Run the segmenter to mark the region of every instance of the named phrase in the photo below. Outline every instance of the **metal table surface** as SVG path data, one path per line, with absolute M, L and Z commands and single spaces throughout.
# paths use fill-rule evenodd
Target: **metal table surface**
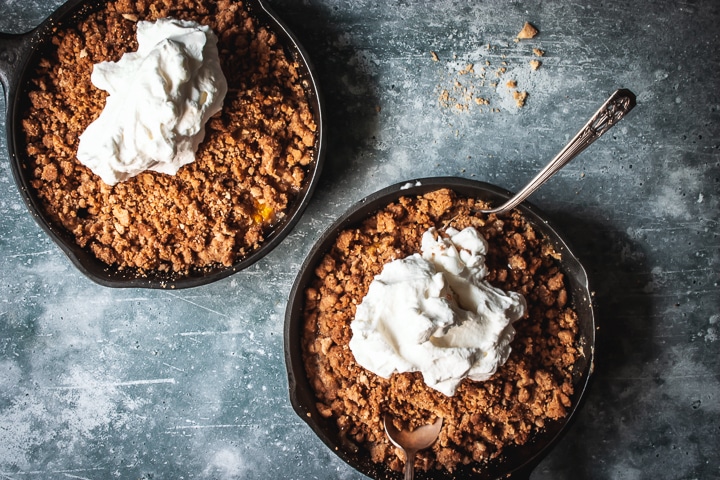
M 3 119 L 0 164 L 0 479 L 362 478 L 321 443 L 293 411 L 288 400 L 282 333 L 287 296 L 300 264 L 321 232 L 354 202 L 386 185 L 423 176 L 449 175 L 479 179 L 516 191 L 544 165 L 617 87 L 628 87 L 638 95 L 638 107 L 624 120 L 529 199 L 558 224 L 589 272 L 596 298 L 599 325 L 596 370 L 583 407 L 569 431 L 533 473 L 532 479 L 703 479 L 720 477 L 720 246 L 718 221 L 720 182 L 720 4 L 714 0 L 642 2 L 625 1 L 473 2 L 460 1 L 268 0 L 297 34 L 316 66 L 326 102 L 329 130 L 328 156 L 321 183 L 303 218 L 282 245 L 249 269 L 208 286 L 176 291 L 103 288 L 80 274 L 30 217 L 11 178 Z M 0 32 L 22 33 L 34 27 L 60 4 L 59 0 L 0 0 Z M 525 20 L 537 26 L 541 33 L 532 40 L 513 41 Z M 506 81 L 513 79 L 528 96 L 524 108 L 517 108 Z M 468 101 L 468 93 L 488 99 L 489 106 Z M 543 62 L 536 72 L 528 64 L 535 58 Z M 546 51 L 543 57 L 533 56 L 533 47 Z M 471 63 L 476 75 L 462 72 Z

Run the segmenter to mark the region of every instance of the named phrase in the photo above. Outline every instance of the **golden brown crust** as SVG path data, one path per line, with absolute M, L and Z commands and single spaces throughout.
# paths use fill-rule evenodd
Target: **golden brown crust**
M 306 372 L 317 397 L 317 407 L 322 417 L 333 417 L 343 437 L 366 448 L 374 462 L 382 462 L 396 470 L 402 467 L 399 457 L 384 435 L 381 424 L 382 412 L 389 412 L 414 427 L 440 415 L 445 421 L 439 439 L 432 448 L 419 453 L 417 468 L 441 468 L 452 471 L 462 464 L 485 461 L 498 455 L 505 446 L 524 443 L 548 421 L 565 417 L 573 393 L 572 366 L 580 354 L 577 348 L 577 316 L 568 303 L 564 276 L 559 267 L 556 254 L 517 212 L 500 217 L 473 214 L 482 204 L 472 199 L 458 197 L 450 190 L 439 190 L 416 198 L 402 197 L 366 220 L 360 227 L 343 231 L 332 248 L 315 269 L 316 278 L 305 292 L 305 320 L 302 343 Z M 439 228 L 474 226 L 485 236 L 489 243 L 487 262 L 490 272 L 486 280 L 501 289 L 523 293 L 528 303 L 528 315 L 515 324 L 517 333 L 508 362 L 487 382 L 463 381 L 454 397 L 448 397 L 426 386 L 419 373 L 396 374 L 389 379 L 380 378 L 356 364 L 348 345 L 351 335 L 349 325 L 374 276 L 380 273 L 385 263 L 419 251 L 421 234 L 432 226 Z
M 230 265 L 261 246 L 268 230 L 283 216 L 297 193 L 303 187 L 314 152 L 317 131 L 297 65 L 287 59 L 274 33 L 258 24 L 239 1 L 226 0 L 117 0 L 80 22 L 76 28 L 63 29 L 52 39 L 56 50 L 40 63 L 29 96 L 32 105 L 22 122 L 26 135 L 31 182 L 51 219 L 71 231 L 79 245 L 90 248 L 102 262 L 124 268 L 173 272 L 182 276 L 193 268 Z M 94 62 L 118 60 L 124 52 L 136 50 L 135 28 L 137 20 L 153 20 L 165 17 L 193 20 L 211 27 L 217 35 L 221 64 L 230 87 L 222 111 L 207 123 L 205 139 L 198 149 L 195 162 L 180 169 L 176 176 L 147 172 L 111 188 L 76 160 L 78 137 L 101 112 L 106 94 L 89 83 Z

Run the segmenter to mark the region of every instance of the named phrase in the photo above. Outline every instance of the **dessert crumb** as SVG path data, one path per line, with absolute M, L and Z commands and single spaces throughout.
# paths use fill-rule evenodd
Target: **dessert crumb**
M 528 22 L 525 23 L 521 31 L 517 34 L 517 39 L 530 39 L 535 37 L 539 33 L 538 29 Z
M 528 94 L 526 91 L 514 91 L 512 94 L 518 108 L 520 108 L 524 107 Z
M 547 55 L 545 50 L 531 45 L 531 49 L 524 47 L 514 47 L 510 44 L 494 45 L 488 43 L 483 46 L 493 56 L 474 58 L 470 55 L 453 54 L 452 60 L 462 59 L 465 63 L 453 63 L 449 60 L 442 82 L 437 87 L 439 106 L 457 112 L 476 112 L 480 113 L 499 112 L 513 107 L 482 109 L 478 109 L 480 105 L 496 104 L 493 93 L 497 96 L 497 87 L 503 83 L 510 90 L 517 90 L 517 79 L 505 81 L 506 77 L 515 76 L 515 71 L 520 67 L 520 63 L 514 63 L 514 58 L 525 58 L 533 72 L 537 70 L 544 64 L 539 58 Z M 526 21 L 515 40 L 535 38 L 539 33 L 539 29 Z M 529 92 L 525 91 L 513 92 L 516 105 L 521 108 L 525 105 Z M 434 51 L 430 51 L 432 58 L 436 63 L 440 60 Z
M 460 76 L 461 75 L 466 75 L 470 73 L 474 73 L 474 66 L 472 63 L 468 63 L 463 69 L 458 72 Z

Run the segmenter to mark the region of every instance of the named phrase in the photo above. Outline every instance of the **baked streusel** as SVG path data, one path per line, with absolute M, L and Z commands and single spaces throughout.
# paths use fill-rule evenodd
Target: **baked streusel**
M 334 419 L 341 436 L 367 450 L 374 462 L 383 463 L 396 470 L 401 469 L 402 463 L 383 432 L 382 414 L 388 412 L 413 428 L 441 416 L 445 421 L 439 438 L 432 448 L 419 452 L 417 468 L 454 470 L 460 465 L 496 458 L 506 446 L 525 443 L 549 421 L 565 417 L 571 404 L 573 365 L 580 355 L 577 316 L 571 305 L 558 255 L 517 210 L 502 216 L 473 213 L 487 206 L 475 199 L 460 197 L 450 190 L 442 189 L 421 196 L 400 198 L 367 219 L 358 227 L 344 230 L 316 268 L 314 279 L 305 291 L 303 357 L 307 376 L 317 398 L 316 406 L 321 416 Z M 490 243 L 486 260 L 489 271 L 486 281 L 503 290 L 519 292 L 527 299 L 528 309 L 525 317 L 514 323 L 516 334 L 509 359 L 488 382 L 475 382 L 465 379 L 451 398 L 425 385 L 420 373 L 393 374 L 388 380 L 377 376 L 357 364 L 348 345 L 352 334 L 350 323 L 374 276 L 380 273 L 386 263 L 419 251 L 422 233 L 432 226 L 441 231 L 451 226 L 459 230 L 469 226 L 475 227 Z
M 51 48 L 39 63 L 27 94 L 30 105 L 22 120 L 29 162 L 28 174 L 49 218 L 73 234 L 78 245 L 89 248 L 101 261 L 121 269 L 165 272 L 179 276 L 208 267 L 231 265 L 261 246 L 265 235 L 283 216 L 307 180 L 316 147 L 316 126 L 309 105 L 307 87 L 296 63 L 287 57 L 275 34 L 258 22 L 242 2 L 229 0 L 116 0 L 89 14 L 74 25 L 56 31 Z M 218 37 L 220 62 L 229 86 L 222 111 L 207 122 L 205 139 L 199 146 L 195 162 L 185 166 L 174 176 L 147 172 L 110 187 L 77 160 L 78 137 L 103 110 L 106 93 L 89 82 L 94 63 L 119 60 L 123 53 L 136 50 L 135 30 L 137 21 L 169 17 L 190 20 L 210 26 Z

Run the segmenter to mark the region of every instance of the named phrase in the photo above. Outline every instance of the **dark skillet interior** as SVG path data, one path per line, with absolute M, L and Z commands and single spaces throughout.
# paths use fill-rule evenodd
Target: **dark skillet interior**
M 315 406 L 316 400 L 305 373 L 302 357 L 301 340 L 303 325 L 304 290 L 313 277 L 316 266 L 334 242 L 340 231 L 359 224 L 370 215 L 402 196 L 415 196 L 446 187 L 461 195 L 490 201 L 495 206 L 510 198 L 508 192 L 490 184 L 453 177 L 438 177 L 422 179 L 386 188 L 360 201 L 330 227 L 315 244 L 304 263 L 291 291 L 285 321 L 285 355 L 291 402 L 296 412 L 329 448 L 351 466 L 370 477 L 380 479 L 401 477 L 400 473 L 391 471 L 372 462 L 367 453 L 342 441 L 334 422 L 320 416 Z M 530 442 L 522 446 L 506 448 L 502 456 L 486 464 L 465 466 L 450 474 L 444 471 L 416 472 L 417 479 L 479 478 L 486 479 L 504 477 L 508 475 L 527 475 L 562 433 L 579 405 L 593 367 L 594 347 L 594 318 L 592 302 L 585 270 L 553 227 L 545 220 L 545 216 L 531 205 L 525 203 L 518 207 L 526 218 L 549 242 L 562 257 L 561 265 L 568 281 L 572 301 L 579 318 L 579 335 L 584 354 L 574 366 L 572 407 L 566 418 L 561 421 L 551 422 Z
M 293 228 L 305 209 L 319 178 L 324 157 L 325 141 L 321 98 L 308 56 L 287 27 L 259 0 L 246 1 L 253 16 L 275 33 L 283 45 L 288 56 L 297 62 L 307 90 L 309 103 L 317 126 L 317 136 L 314 161 L 307 174 L 307 181 L 303 190 L 299 192 L 283 218 L 266 235 L 263 245 L 229 267 L 204 268 L 181 277 L 157 272 L 145 272 L 141 275 L 131 269 L 119 270 L 98 260 L 89 249 L 79 247 L 71 234 L 61 226 L 55 224 L 45 215 L 42 205 L 29 181 L 24 133 L 21 123 L 21 115 L 28 107 L 28 95 L 25 89 L 34 74 L 34 69 L 49 47 L 53 32 L 76 24 L 78 20 L 103 7 L 104 1 L 69 0 L 36 29 L 23 38 L 16 53 L 24 56 L 10 80 L 6 122 L 12 170 L 17 185 L 32 215 L 40 226 L 58 245 L 80 271 L 99 284 L 110 287 L 179 288 L 195 287 L 213 282 L 250 266 L 275 248 Z

